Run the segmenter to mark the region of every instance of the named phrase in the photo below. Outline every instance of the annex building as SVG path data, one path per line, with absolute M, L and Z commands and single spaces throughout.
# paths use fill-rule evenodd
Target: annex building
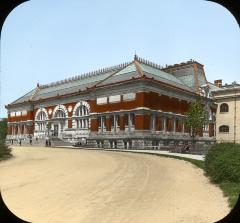
M 217 120 L 216 123 L 216 138 L 218 142 L 225 142 L 240 143 L 240 112 L 239 114 L 240 106 L 240 85 L 236 82 L 231 83 L 233 84 L 227 84 L 223 85 L 221 80 L 216 80 L 215 83 L 215 88 L 212 92 L 212 95 L 218 107 L 216 115 Z
M 37 85 L 34 89 L 10 104 L 6 105 L 8 112 L 8 139 L 26 138 L 31 135 L 38 138 L 53 137 L 72 142 L 80 141 L 94 147 L 119 148 L 140 148 L 185 144 L 191 142 L 188 131 L 182 122 L 191 102 L 201 97 L 209 113 L 209 122 L 198 135 L 198 142 L 212 143 L 215 139 L 215 124 L 216 106 L 211 98 L 211 87 L 206 78 L 203 65 L 193 60 L 184 63 L 163 67 L 146 60 L 142 59 L 135 55 L 134 60 L 130 62 L 96 71 L 46 85 Z

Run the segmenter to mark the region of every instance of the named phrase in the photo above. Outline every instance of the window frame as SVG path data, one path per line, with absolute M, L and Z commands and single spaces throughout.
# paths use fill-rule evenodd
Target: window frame
M 229 111 L 229 105 L 226 103 L 222 103 L 220 106 L 220 113 L 228 113 Z M 225 109 L 226 108 L 228 109 Z
M 218 132 L 221 133 L 228 134 L 230 131 L 230 127 L 227 125 L 221 125 L 220 127 L 219 125 Z M 222 128 L 224 128 L 227 127 L 228 129 L 228 131 L 226 131 Z

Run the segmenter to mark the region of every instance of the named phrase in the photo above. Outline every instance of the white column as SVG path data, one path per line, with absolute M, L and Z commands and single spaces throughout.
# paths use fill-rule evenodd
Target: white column
M 128 131 L 131 131 L 131 117 L 129 113 L 128 116 Z
M 166 132 L 166 117 L 164 117 L 162 118 L 163 124 L 163 132 Z
M 156 115 L 153 115 L 152 118 L 152 130 L 155 131 L 156 131 Z
M 103 132 L 103 117 L 101 117 L 101 132 Z
M 176 118 L 174 118 L 173 121 L 173 132 L 176 132 Z
M 114 117 L 114 132 L 116 132 L 117 125 L 116 121 L 117 121 L 116 119 L 116 115 L 112 116 Z
M 183 122 L 182 124 L 182 133 L 186 132 L 185 131 L 185 126 Z

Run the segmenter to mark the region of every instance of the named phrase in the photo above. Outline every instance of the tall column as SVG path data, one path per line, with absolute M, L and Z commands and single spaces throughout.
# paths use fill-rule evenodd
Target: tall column
M 101 115 L 101 123 L 100 128 L 101 126 L 101 132 L 103 132 L 103 117 Z
M 185 133 L 185 126 L 183 122 L 182 125 L 182 133 Z
M 176 118 L 174 118 L 173 121 L 173 132 L 176 132 Z
M 162 118 L 163 126 L 163 132 L 166 132 L 166 117 L 164 117 Z
M 114 126 L 114 132 L 116 132 L 117 126 L 117 122 L 116 124 L 117 119 L 116 121 L 116 115 L 113 116 Z
M 152 131 L 156 131 L 156 115 L 152 115 Z
M 132 123 L 131 122 L 131 117 L 129 113 L 128 116 L 128 131 L 130 132 L 131 131 L 131 127 Z

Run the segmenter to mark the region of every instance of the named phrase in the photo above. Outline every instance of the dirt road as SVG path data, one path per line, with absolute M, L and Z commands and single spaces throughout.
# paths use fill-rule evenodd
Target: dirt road
M 148 155 L 100 151 L 42 148 L 18 148 L 13 149 L 14 158 L 7 161 L 0 162 L 0 187 L 5 201 L 8 206 L 15 214 L 24 219 L 36 223 L 40 222 L 47 223 L 139 223 L 177 223 L 181 222 L 192 223 L 211 223 L 221 219 L 229 212 L 226 199 L 218 188 L 209 183 L 208 179 L 204 177 L 201 170 L 184 161 Z

